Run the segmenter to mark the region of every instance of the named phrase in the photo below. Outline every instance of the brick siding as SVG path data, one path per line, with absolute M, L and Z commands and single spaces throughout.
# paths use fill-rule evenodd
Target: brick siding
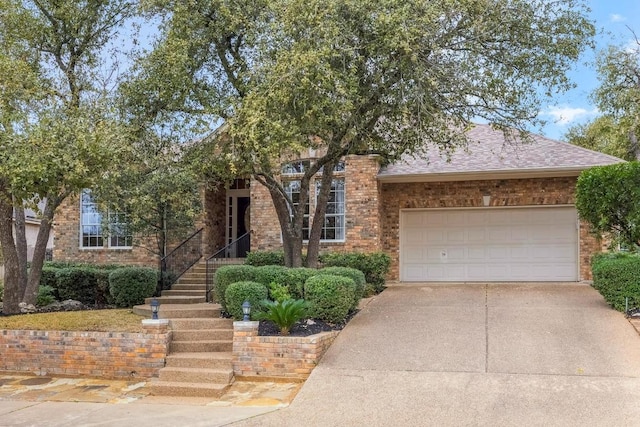
M 306 337 L 258 336 L 258 322 L 234 322 L 233 351 L 233 363 L 234 375 L 247 379 L 254 379 L 258 377 L 262 379 L 297 379 L 302 380 L 307 378 L 338 334 L 338 331 L 326 332 Z
M 0 371 L 29 373 L 39 375 L 79 376 L 101 378 L 149 378 L 158 376 L 158 371 L 164 366 L 171 334 L 166 327 L 146 329 L 144 333 L 45 331 L 0 330 L 0 347 L 2 354 L 0 361 Z
M 66 261 L 101 264 L 122 264 L 154 267 L 158 265 L 159 260 L 157 256 L 141 246 L 154 247 L 155 239 L 134 237 L 134 247 L 129 249 L 112 249 L 107 247 L 99 248 L 80 248 L 80 203 L 78 197 L 68 197 L 58 209 L 54 218 L 54 238 L 53 261 Z
M 397 280 L 399 276 L 399 218 L 401 209 L 482 207 L 482 195 L 491 194 L 491 206 L 536 206 L 571 205 L 575 203 L 576 177 L 563 177 L 557 178 L 490 180 L 445 182 L 403 183 L 381 183 L 382 210 L 381 229 L 382 249 L 392 257 L 390 279 Z M 591 278 L 590 259 L 593 254 L 600 251 L 602 246 L 601 242 L 588 233 L 588 225 L 580 224 L 580 280 L 587 280 Z
M 352 251 L 371 252 L 380 250 L 380 226 L 378 185 L 376 177 L 379 169 L 379 164 L 376 156 L 348 156 L 345 161 L 345 214 L 346 235 L 345 242 L 322 242 L 321 251 Z M 251 186 L 251 228 L 252 232 L 251 245 L 251 250 L 282 250 L 282 243 L 279 222 L 268 190 L 262 185 L 256 183 Z M 310 211 L 314 212 L 313 196 Z

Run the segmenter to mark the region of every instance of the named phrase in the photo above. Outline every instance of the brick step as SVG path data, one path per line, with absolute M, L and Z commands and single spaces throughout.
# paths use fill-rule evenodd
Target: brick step
M 190 296 L 199 297 L 205 294 L 206 290 L 206 289 L 203 288 L 202 290 L 193 290 L 189 289 L 185 290 L 179 289 L 166 290 L 162 291 L 162 297 L 183 296 Z
M 177 341 L 198 341 L 221 340 L 233 340 L 233 329 L 193 329 L 189 330 L 181 329 L 174 329 L 172 333 L 172 340 Z
M 232 352 L 216 352 L 212 353 L 206 352 L 185 352 L 183 353 L 176 353 L 168 355 L 166 359 L 166 367 L 204 368 L 207 369 L 217 369 L 230 368 L 232 365 Z
M 173 331 L 184 330 L 207 329 L 226 329 L 233 330 L 233 319 L 222 318 L 218 317 L 218 318 L 175 318 L 170 320 L 170 326 Z
M 229 386 L 231 384 L 225 383 L 198 383 L 174 382 L 162 381 L 154 379 L 147 383 L 149 390 L 152 395 L 171 396 L 198 397 L 206 397 L 217 398 L 223 395 Z
M 228 352 L 232 351 L 233 340 L 209 340 L 187 341 L 177 341 L 173 340 L 170 344 L 170 353 L 191 352 Z
M 220 318 L 221 309 L 218 304 L 199 303 L 197 304 L 168 304 L 160 305 L 159 310 L 158 317 L 162 319 L 187 318 Z M 139 305 L 133 307 L 133 313 L 147 317 L 151 317 L 151 310 L 149 305 Z
M 233 369 L 229 367 L 225 369 L 188 368 L 184 367 L 164 367 L 159 372 L 159 377 L 160 381 L 173 382 L 200 383 L 230 383 L 233 378 Z
M 156 299 L 161 305 L 172 304 L 192 304 L 205 303 L 206 299 L 204 295 L 192 296 L 168 296 L 162 295 L 162 296 L 154 298 L 153 297 L 145 299 L 145 304 L 150 304 L 153 299 Z

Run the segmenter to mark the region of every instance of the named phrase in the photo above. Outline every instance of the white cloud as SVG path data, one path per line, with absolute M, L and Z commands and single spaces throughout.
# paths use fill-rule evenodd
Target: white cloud
M 622 22 L 626 21 L 627 18 L 626 17 L 619 14 L 611 14 L 610 17 L 610 21 L 613 22 Z
M 567 125 L 572 123 L 583 118 L 593 117 L 598 114 L 598 109 L 587 110 L 583 108 L 561 107 L 551 106 L 544 114 L 544 115 L 552 117 L 554 122 L 561 125 Z

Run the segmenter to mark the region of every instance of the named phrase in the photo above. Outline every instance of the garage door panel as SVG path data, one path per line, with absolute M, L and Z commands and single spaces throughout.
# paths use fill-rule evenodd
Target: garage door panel
M 578 277 L 578 232 L 576 227 L 577 215 L 574 207 L 555 207 L 551 208 L 493 208 L 468 210 L 406 211 L 402 212 L 401 253 L 401 280 L 408 281 L 553 281 L 560 280 L 575 281 Z M 408 223 L 421 225 L 417 227 L 407 227 Z

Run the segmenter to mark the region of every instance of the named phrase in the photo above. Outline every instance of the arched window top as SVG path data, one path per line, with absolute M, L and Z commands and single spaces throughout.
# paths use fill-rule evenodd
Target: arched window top
M 299 160 L 287 163 L 283 165 L 281 171 L 282 175 L 295 175 L 304 174 L 310 167 L 313 161 L 308 159 L 306 160 Z M 334 166 L 334 172 L 341 172 L 345 171 L 345 163 L 342 159 Z M 320 168 L 319 172 L 320 174 L 324 168 Z

